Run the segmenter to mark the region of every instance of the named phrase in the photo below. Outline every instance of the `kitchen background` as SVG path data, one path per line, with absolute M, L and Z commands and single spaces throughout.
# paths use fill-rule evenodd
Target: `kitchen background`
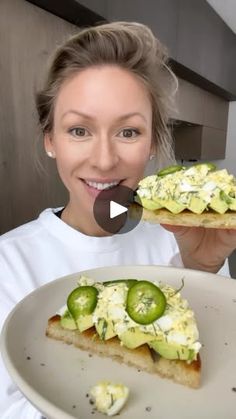
M 236 175 L 236 10 L 236 0 L 64 0 L 60 1 L 48 0 L 0 0 L 0 7 L 0 132 L 0 234 L 34 218 L 46 207 L 61 206 L 66 200 L 66 191 L 58 180 L 54 161 L 46 157 L 42 145 L 42 139 L 38 129 L 34 101 L 34 92 L 38 90 L 42 82 L 48 58 L 53 50 L 71 34 L 77 32 L 79 27 L 86 26 L 107 20 L 129 20 L 138 21 L 148 24 L 154 32 L 168 47 L 170 54 L 172 67 L 179 79 L 180 86 L 177 98 L 178 113 L 173 114 L 172 126 L 177 158 L 188 165 L 193 161 L 214 161 L 219 168 L 225 168 Z M 236 278 L 236 251 L 230 258 L 231 275 Z

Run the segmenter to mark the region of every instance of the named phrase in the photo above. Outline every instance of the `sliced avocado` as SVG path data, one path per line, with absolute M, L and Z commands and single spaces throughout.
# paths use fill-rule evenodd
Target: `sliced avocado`
M 207 207 L 207 203 L 202 199 L 201 198 L 196 196 L 192 196 L 192 197 L 189 204 L 187 208 L 194 213 L 199 214 L 201 214 L 206 208 Z
M 224 201 L 225 201 L 228 206 L 229 209 L 235 211 L 236 209 L 236 198 L 234 198 L 230 196 L 223 191 L 221 189 L 220 194 L 220 198 Z
M 157 201 L 145 198 L 140 199 L 143 207 L 149 210 L 154 210 L 162 208 L 162 205 Z
M 235 211 L 236 211 L 236 198 L 230 198 L 229 209 Z
M 209 207 L 215 211 L 220 214 L 224 214 L 228 209 L 228 207 L 227 203 L 218 196 L 216 196 L 212 198 L 209 204 Z
M 63 314 L 65 315 L 61 316 L 60 323 L 63 328 L 73 330 L 77 329 L 77 326 L 74 320 L 68 310 Z
M 227 205 L 229 205 L 231 201 L 232 198 L 226 193 L 222 190 L 221 190 L 219 195 L 222 200 L 225 201 Z
M 154 336 L 148 333 L 145 333 L 138 328 L 135 327 L 127 330 L 118 336 L 120 339 L 127 348 L 133 349 L 153 340 Z
M 98 334 L 102 340 L 107 340 L 117 335 L 117 334 L 114 329 L 114 323 L 110 320 L 103 319 L 99 319 L 98 323 L 94 325 Z
M 177 214 L 183 211 L 187 207 L 184 204 L 177 202 L 173 200 L 162 200 L 161 202 L 163 206 L 171 212 L 175 214 Z
M 156 341 L 149 342 L 149 346 L 162 356 L 164 358 L 168 359 L 193 360 L 195 357 L 195 353 L 193 349 L 190 349 L 182 345 L 167 343 L 166 341 L 160 340 L 154 340 Z
M 78 318 L 76 322 L 78 330 L 81 332 L 82 332 L 92 327 L 93 325 L 93 321 L 92 314 L 88 314 L 82 316 L 82 315 Z

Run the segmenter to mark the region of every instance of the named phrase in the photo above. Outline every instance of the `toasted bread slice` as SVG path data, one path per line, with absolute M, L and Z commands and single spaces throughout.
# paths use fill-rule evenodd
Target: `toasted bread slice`
M 68 344 L 72 344 L 81 349 L 102 356 L 108 357 L 147 372 L 160 375 L 160 376 L 171 379 L 176 382 L 192 388 L 198 388 L 200 384 L 201 362 L 199 354 L 197 360 L 190 363 L 179 360 L 170 360 L 160 357 L 155 351 L 151 350 L 147 344 L 145 344 L 135 349 L 129 349 L 121 345 L 120 341 L 117 337 L 104 341 L 99 338 L 94 327 L 91 328 L 81 333 L 77 330 L 71 330 L 62 328 L 59 315 L 55 315 L 48 320 L 48 325 L 46 331 L 46 336 L 58 340 L 60 340 Z
M 142 219 L 154 223 L 194 227 L 218 228 L 227 229 L 236 229 L 236 212 L 230 210 L 223 214 L 219 214 L 213 211 L 205 211 L 201 214 L 195 214 L 188 210 L 185 210 L 178 214 L 174 214 L 166 209 L 150 210 L 143 208 Z M 132 204 L 129 209 L 129 216 L 133 219 L 140 218 L 140 206 L 137 204 Z

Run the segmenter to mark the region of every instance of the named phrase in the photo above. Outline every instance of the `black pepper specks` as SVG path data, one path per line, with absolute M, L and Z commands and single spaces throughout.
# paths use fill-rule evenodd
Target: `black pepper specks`
M 45 365 L 45 363 L 40 363 L 40 366 L 44 367 Z
M 93 355 L 91 354 L 87 355 L 91 358 Z
M 144 409 L 148 412 L 150 412 L 152 410 L 151 406 L 148 406 Z
M 73 405 L 72 408 L 75 409 L 76 407 L 76 405 Z
M 26 359 L 28 360 L 31 360 L 31 357 L 29 356 L 28 355 Z
M 90 398 L 89 403 L 92 405 L 94 405 L 94 401 L 91 399 Z
M 236 387 L 232 387 L 232 391 L 235 392 L 236 392 Z

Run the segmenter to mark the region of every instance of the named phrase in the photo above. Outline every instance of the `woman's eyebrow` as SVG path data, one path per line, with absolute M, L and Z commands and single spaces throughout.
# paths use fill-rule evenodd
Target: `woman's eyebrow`
M 121 122 L 131 117 L 136 116 L 140 116 L 146 123 L 147 121 L 145 117 L 142 113 L 138 112 L 131 112 L 126 114 L 125 114 L 118 117 L 117 120 L 117 121 Z M 80 111 L 75 110 L 71 109 L 63 113 L 62 118 L 62 119 L 67 115 L 71 113 L 82 117 L 89 120 L 93 120 L 95 118 L 91 116 Z
M 145 117 L 142 113 L 138 112 L 130 112 L 132 113 L 128 113 L 123 115 L 119 117 L 118 116 L 118 121 L 122 121 L 134 116 L 140 116 L 146 123 L 147 121 Z
M 66 115 L 70 114 L 74 114 L 80 116 L 84 117 L 83 118 L 92 120 L 93 118 L 93 117 L 82 112 L 75 110 L 72 109 L 72 110 L 65 111 L 62 115 L 62 119 L 61 117 L 62 120 Z

